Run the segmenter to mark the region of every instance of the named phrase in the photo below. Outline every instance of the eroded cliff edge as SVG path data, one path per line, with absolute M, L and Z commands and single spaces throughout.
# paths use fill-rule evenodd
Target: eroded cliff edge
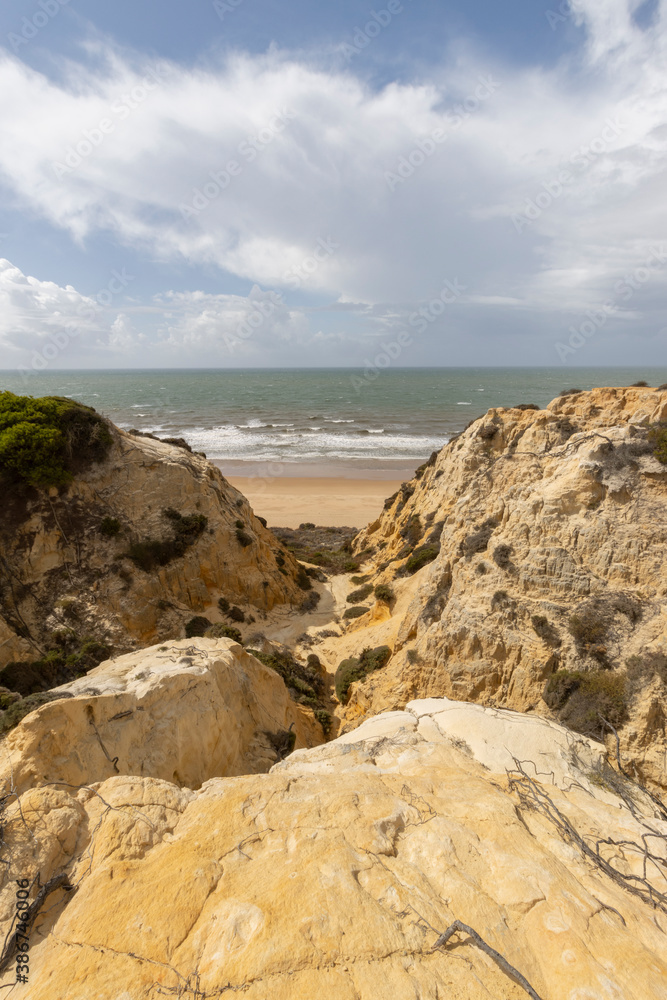
M 67 663 L 78 657 L 79 673 L 112 653 L 131 651 L 161 639 L 182 637 L 184 624 L 195 615 L 221 620 L 217 601 L 267 611 L 277 605 L 298 605 L 311 585 L 303 569 L 254 514 L 246 499 L 203 457 L 182 446 L 124 432 L 86 408 L 70 405 L 92 424 L 95 435 L 104 442 L 87 462 L 76 461 L 91 435 L 88 424 L 67 444 L 72 472 L 59 486 L 34 486 L 20 466 L 0 469 L 3 498 L 0 532 L 0 669 L 12 662 L 42 661 L 40 669 L 50 687 L 77 674 L 76 664 L 68 676 Z M 16 690 L 9 677 L 1 682 Z
M 656 437 L 667 419 L 667 392 L 644 388 L 617 388 L 563 394 L 542 410 L 530 406 L 490 410 L 444 447 L 386 504 L 382 516 L 358 536 L 355 549 L 363 555 L 366 587 L 385 585 L 385 599 L 363 607 L 343 638 L 329 638 L 321 650 L 332 666 L 368 647 L 387 644 L 393 653 L 387 665 L 351 685 L 340 716 L 349 727 L 382 710 L 402 708 L 411 698 L 445 696 L 554 717 L 614 747 L 615 739 L 605 720 L 619 730 L 622 753 L 644 779 L 667 786 L 667 466 L 656 458 Z

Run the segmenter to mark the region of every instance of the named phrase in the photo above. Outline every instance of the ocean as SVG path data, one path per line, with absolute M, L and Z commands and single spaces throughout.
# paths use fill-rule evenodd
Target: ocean
M 655 386 L 667 382 L 667 368 L 477 368 L 387 369 L 374 374 L 355 369 L 296 369 L 51 371 L 23 377 L 14 372 L 0 372 L 0 389 L 36 396 L 49 394 L 71 397 L 96 408 L 124 429 L 134 428 L 167 437 L 184 437 L 196 451 L 203 451 L 229 476 L 331 476 L 398 479 L 411 475 L 416 466 L 489 407 L 533 403 L 544 406 L 564 388 L 627 385 L 642 379 Z

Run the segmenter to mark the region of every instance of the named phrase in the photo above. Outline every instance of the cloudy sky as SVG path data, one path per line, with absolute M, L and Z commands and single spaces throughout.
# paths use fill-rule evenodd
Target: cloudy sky
M 667 0 L 515 0 L 510 5 L 491 0 L 340 0 L 335 5 L 306 0 L 6 0 L 0 11 L 0 368 L 30 365 L 42 354 L 57 368 L 360 365 L 400 339 L 402 365 L 665 364 L 667 339 Z

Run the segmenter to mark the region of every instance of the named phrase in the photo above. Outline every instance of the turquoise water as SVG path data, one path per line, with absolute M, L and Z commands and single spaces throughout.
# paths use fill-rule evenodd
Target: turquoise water
M 96 408 L 124 429 L 135 428 L 167 436 L 182 436 L 231 474 L 264 474 L 261 466 L 272 466 L 271 475 L 331 474 L 356 476 L 401 477 L 489 407 L 531 402 L 544 406 L 564 388 L 630 384 L 642 378 L 652 386 L 667 382 L 667 368 L 643 368 L 520 368 L 386 369 L 373 379 L 365 379 L 363 371 L 353 369 L 241 370 L 57 371 L 31 375 L 26 381 L 14 372 L 0 373 L 0 388 L 31 395 L 55 394 L 69 396 Z

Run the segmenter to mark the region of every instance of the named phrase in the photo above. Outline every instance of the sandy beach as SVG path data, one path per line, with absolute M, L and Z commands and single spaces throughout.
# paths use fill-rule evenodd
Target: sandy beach
M 273 479 L 261 479 L 246 477 L 228 477 L 229 481 L 248 498 L 256 514 L 267 519 L 269 526 L 297 528 L 302 522 L 312 522 L 319 525 L 356 527 L 360 529 L 380 515 L 384 500 L 398 489 L 402 483 L 398 480 L 371 480 L 332 478 L 297 478 L 281 477 Z

